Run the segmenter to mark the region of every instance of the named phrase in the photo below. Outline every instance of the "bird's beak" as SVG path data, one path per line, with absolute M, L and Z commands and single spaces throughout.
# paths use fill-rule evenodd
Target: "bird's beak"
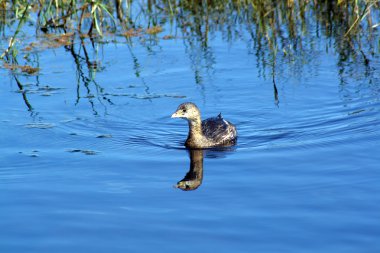
M 171 115 L 171 118 L 179 118 L 180 117 L 177 113 L 177 111 L 175 112 Z

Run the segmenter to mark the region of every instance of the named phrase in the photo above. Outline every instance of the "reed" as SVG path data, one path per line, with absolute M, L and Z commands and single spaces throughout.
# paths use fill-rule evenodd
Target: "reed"
M 220 0 L 208 1 L 190 0 L 186 1 L 174 0 L 163 0 L 159 1 L 153 0 L 142 1 L 122 0 L 107 1 L 93 0 L 42 0 L 36 1 L 18 0 L 10 1 L 0 0 L 0 9 L 2 13 L 7 13 L 8 21 L 21 18 L 27 5 L 32 6 L 30 15 L 37 15 L 36 28 L 44 29 L 58 27 L 63 27 L 69 30 L 75 29 L 79 33 L 85 32 L 81 29 L 85 22 L 88 29 L 87 33 L 91 32 L 90 28 L 94 28 L 100 36 L 105 31 L 110 32 L 115 31 L 117 27 L 124 28 L 134 28 L 148 24 L 156 25 L 167 20 L 177 20 L 186 17 L 195 24 L 213 21 L 218 21 L 220 26 L 224 23 L 240 23 L 253 24 L 257 27 L 259 32 L 264 34 L 268 33 L 277 34 L 280 25 L 285 27 L 291 36 L 296 36 L 305 26 L 308 18 L 313 18 L 330 27 L 344 27 L 343 31 L 346 36 L 359 32 L 364 29 L 373 28 L 379 25 L 379 23 L 372 23 L 373 18 L 378 16 L 380 0 L 341 0 L 337 1 L 319 0 L 310 1 L 292 0 L 275 1 L 271 0 L 254 0 L 224 1 Z M 363 24 L 366 19 L 368 25 Z
M 368 60 L 367 54 L 374 53 L 363 50 L 363 44 L 374 43 L 378 40 L 376 31 L 380 23 L 380 0 L 340 0 L 336 1 L 322 0 L 284 0 L 280 1 L 268 0 L 235 0 L 225 1 L 219 0 L 211 1 L 189 0 L 185 1 L 175 0 L 149 0 L 143 1 L 121 0 L 106 1 L 94 0 L 38 0 L 33 1 L 21 0 L 6 1 L 0 0 L 0 26 L 3 37 L 9 37 L 6 33 L 14 29 L 14 34 L 11 38 L 8 47 L 1 52 L 2 59 L 12 51 L 17 34 L 21 31 L 26 20 L 34 24 L 36 29 L 36 33 L 72 33 L 83 38 L 92 38 L 121 34 L 127 38 L 135 36 L 157 36 L 163 31 L 162 27 L 169 27 L 174 33 L 164 38 L 173 38 L 179 32 L 186 43 L 190 46 L 200 46 L 207 52 L 209 35 L 216 32 L 221 32 L 224 38 L 229 41 L 249 35 L 245 40 L 253 42 L 252 49 L 262 59 L 273 59 L 273 56 L 286 58 L 292 61 L 301 53 L 313 50 L 312 43 L 306 39 L 315 36 L 324 36 L 335 41 L 339 53 L 346 54 L 350 57 L 361 57 Z M 15 21 L 19 24 L 13 29 Z
M 26 4 L 20 18 L 16 29 L 12 37 L 10 38 L 8 48 L 0 55 L 0 59 L 2 59 L 6 56 L 12 51 L 13 58 L 15 58 L 16 53 L 17 54 L 14 49 L 14 45 L 16 40 L 17 35 L 19 34 L 27 16 L 28 12 L 29 4 Z M 17 13 L 18 15 L 18 12 Z
M 324 0 L 216 0 L 212 1 L 190 0 L 147 0 L 143 1 L 123 0 L 14 0 L 10 1 L 0 0 L 0 58 L 3 62 L 2 67 L 10 70 L 22 94 L 28 110 L 33 111 L 32 107 L 19 75 L 34 75 L 38 80 L 38 59 L 36 64 L 30 60 L 30 55 L 36 59 L 41 50 L 59 47 L 65 47 L 71 54 L 75 62 L 77 75 L 77 104 L 82 97 L 87 99 L 96 115 L 95 103 L 112 104 L 111 96 L 95 79 L 96 72 L 102 70 L 101 61 L 91 59 L 90 55 L 97 55 L 98 43 L 108 43 L 110 37 L 124 37 L 132 57 L 136 77 L 140 79 L 145 87 L 146 98 L 154 97 L 149 90 L 149 86 L 141 75 L 141 64 L 137 56 L 133 52 L 133 43 L 136 41 L 149 49 L 163 39 L 182 39 L 189 56 L 196 83 L 201 84 L 205 75 L 212 73 L 215 59 L 212 47 L 208 39 L 216 33 L 221 34 L 224 40 L 231 44 L 235 40 L 242 40 L 246 42 L 249 53 L 255 55 L 260 76 L 273 82 L 274 104 L 279 105 L 278 83 L 284 76 L 301 75 L 304 67 L 308 62 L 312 62 L 317 51 L 324 47 L 329 51 L 331 47 L 338 56 L 338 71 L 342 85 L 346 75 L 355 76 L 360 72 L 365 76 L 371 76 L 376 68 L 371 65 L 372 59 L 380 56 L 380 42 L 378 29 L 380 25 L 380 0 L 340 0 L 336 1 Z M 34 27 L 37 42 L 25 42 L 22 36 L 30 33 L 30 27 Z M 327 45 L 320 45 L 321 40 Z M 88 53 L 93 50 L 94 54 Z

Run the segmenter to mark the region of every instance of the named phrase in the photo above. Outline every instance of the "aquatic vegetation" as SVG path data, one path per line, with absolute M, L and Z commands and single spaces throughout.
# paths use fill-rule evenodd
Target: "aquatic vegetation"
M 183 40 L 188 54 L 196 83 L 201 84 L 206 76 L 213 72 L 215 56 L 208 39 L 216 33 L 221 33 L 224 40 L 231 43 L 235 40 L 246 41 L 248 53 L 255 55 L 260 77 L 273 80 L 274 100 L 279 103 L 276 81 L 291 74 L 296 76 L 321 48 L 335 51 L 339 57 L 337 64 L 342 84 L 346 75 L 355 77 L 358 72 L 366 76 L 373 76 L 372 60 L 380 55 L 380 40 L 378 30 L 380 26 L 380 0 L 352 0 L 328 1 L 324 0 L 306 1 L 294 0 L 272 1 L 268 0 L 210 1 L 180 1 L 176 0 L 144 1 L 121 0 L 111 1 L 89 0 L 50 0 L 32 1 L 20 0 L 10 1 L 0 0 L 0 58 L 3 62 L 0 67 L 10 70 L 15 75 L 37 75 L 41 70 L 38 64 L 38 55 L 41 51 L 64 47 L 72 56 L 77 67 L 78 87 L 83 84 L 87 90 L 87 94 L 77 94 L 77 102 L 82 98 L 95 99 L 95 93 L 106 103 L 113 104 L 108 95 L 117 96 L 118 94 L 108 92 L 95 81 L 96 73 L 103 70 L 102 62 L 96 58 L 103 43 L 128 43 L 135 68 L 135 77 L 141 78 L 141 63 L 133 52 L 133 43 L 139 43 L 151 51 L 152 46 L 160 44 L 160 40 L 177 39 Z M 158 96 L 147 92 L 141 95 L 126 94 L 132 98 L 150 99 Z M 330 42 L 325 45 L 320 44 L 320 36 Z M 97 88 L 95 92 L 90 92 L 90 84 Z M 35 30 L 35 36 L 30 38 L 31 30 Z
M 28 65 L 20 66 L 22 65 L 17 65 L 15 64 L 11 65 L 5 62 L 3 66 L 5 68 L 13 71 L 20 70 L 25 73 L 30 74 L 34 74 L 38 72 L 40 70 L 37 68 L 35 68 Z
M 163 31 L 162 27 L 158 26 L 154 26 L 154 27 L 146 29 L 146 33 L 149 34 L 153 35 L 156 34 L 161 33 Z
M 155 1 L 129 1 L 70 0 L 58 1 L 54 0 L 32 1 L 19 0 L 10 2 L 2 0 L 0 4 L 0 23 L 4 34 L 4 28 L 18 22 L 14 35 L 10 37 L 9 47 L 14 46 L 15 39 L 25 23 L 27 21 L 34 25 L 37 31 L 41 31 L 46 34 L 54 33 L 59 34 L 75 33 L 83 37 L 94 37 L 112 33 L 132 34 L 139 33 L 154 35 L 163 31 L 163 25 L 169 23 L 182 31 L 185 36 L 193 36 L 207 43 L 207 38 L 210 32 L 219 31 L 225 32 L 227 38 L 232 38 L 239 35 L 239 30 L 243 27 L 252 33 L 252 39 L 256 39 L 256 43 L 266 42 L 270 48 L 279 50 L 288 55 L 297 41 L 302 44 L 299 37 L 311 32 L 312 25 L 322 26 L 326 36 L 341 36 L 348 40 L 359 39 L 361 34 L 371 32 L 380 25 L 379 15 L 380 1 L 374 0 L 356 1 L 352 0 L 342 1 L 299 1 L 295 0 L 277 1 L 261 0 L 243 1 L 175 1 L 171 0 Z

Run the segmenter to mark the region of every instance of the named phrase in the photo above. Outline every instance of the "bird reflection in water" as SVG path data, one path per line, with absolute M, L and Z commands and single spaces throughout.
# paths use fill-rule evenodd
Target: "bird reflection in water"
M 191 149 L 189 150 L 190 160 L 190 168 L 189 170 L 183 179 L 176 184 L 175 187 L 185 191 L 195 190 L 196 189 L 201 185 L 203 177 L 203 166 L 204 150 L 200 149 Z
M 197 189 L 202 183 L 203 177 L 203 162 L 204 158 L 219 159 L 224 159 L 230 154 L 234 153 L 236 151 L 236 147 L 228 147 L 226 148 L 200 149 L 187 149 L 190 159 L 190 168 L 183 179 L 178 182 L 174 187 L 185 191 L 189 191 Z

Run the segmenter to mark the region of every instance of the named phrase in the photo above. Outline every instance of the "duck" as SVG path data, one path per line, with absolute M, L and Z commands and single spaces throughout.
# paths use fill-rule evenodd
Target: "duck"
M 180 118 L 184 119 L 188 121 L 189 129 L 188 136 L 185 142 L 185 146 L 188 148 L 193 148 L 200 149 L 204 148 L 223 147 L 227 147 L 235 145 L 237 141 L 237 131 L 235 125 L 230 122 L 222 118 L 221 112 L 218 116 L 206 119 L 202 121 L 201 118 L 201 114 L 199 109 L 194 103 L 190 102 L 186 102 L 179 105 L 177 109 L 171 116 L 171 118 Z

